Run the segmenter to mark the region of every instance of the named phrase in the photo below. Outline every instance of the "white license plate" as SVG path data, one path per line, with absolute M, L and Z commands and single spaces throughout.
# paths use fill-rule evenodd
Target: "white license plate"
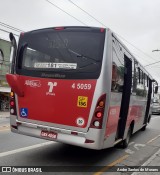
M 53 132 L 45 131 L 42 130 L 41 132 L 41 136 L 47 138 L 56 139 L 57 137 L 57 133 Z

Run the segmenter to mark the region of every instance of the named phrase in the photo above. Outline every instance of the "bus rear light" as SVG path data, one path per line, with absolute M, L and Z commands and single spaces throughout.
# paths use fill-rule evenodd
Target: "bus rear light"
M 104 94 L 101 96 L 100 97 L 97 102 L 97 105 L 96 105 L 94 113 L 91 121 L 90 128 L 92 128 L 101 129 L 102 127 L 102 125 L 104 113 L 105 108 L 106 94 Z
M 105 30 L 104 28 L 101 28 L 100 31 L 101 32 L 103 33 Z
M 17 114 L 16 109 L 15 99 L 15 95 L 13 91 L 11 91 L 10 96 L 10 114 L 12 115 L 16 115 Z
M 97 118 L 101 118 L 103 116 L 102 112 L 97 112 L 96 115 Z
M 64 27 L 55 27 L 57 28 L 53 28 L 56 30 L 64 30 Z
M 71 134 L 73 135 L 77 135 L 79 134 L 75 131 L 72 131 Z
M 85 143 L 94 143 L 96 141 L 87 139 L 86 138 Z
M 104 101 L 100 101 L 98 105 L 98 107 L 102 107 L 100 108 L 104 107 L 104 103 L 105 105 Z
M 11 107 L 15 106 L 15 102 L 14 101 L 10 101 L 10 105 Z
M 15 113 L 15 110 L 12 108 L 11 107 L 10 112 L 12 115 Z
M 17 122 L 16 121 L 17 126 L 21 125 L 23 123 Z
M 12 128 L 17 129 L 18 129 L 17 126 L 13 125 L 11 125 Z
M 94 124 L 95 127 L 99 127 L 100 126 L 100 122 L 99 121 L 95 121 Z
M 11 99 L 12 98 L 14 98 L 14 93 L 12 91 L 10 94 Z

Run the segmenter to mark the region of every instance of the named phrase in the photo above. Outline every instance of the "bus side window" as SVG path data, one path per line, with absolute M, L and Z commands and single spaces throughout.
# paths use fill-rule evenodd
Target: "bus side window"
M 147 85 L 145 78 L 146 80 L 145 76 L 146 77 L 145 73 L 143 72 L 142 68 L 137 67 L 139 68 L 138 69 L 139 79 L 137 83 L 136 94 L 137 96 L 146 97 L 148 92 L 147 91 L 148 87 L 147 89 L 146 83 Z
M 138 74 L 137 65 L 137 61 L 135 60 L 133 61 L 132 62 L 132 93 L 136 94 L 134 93 L 136 93 L 137 85 Z
M 115 64 L 113 62 L 112 64 L 112 90 L 115 90 L 116 88 L 117 74 L 117 68 Z
M 113 60 L 112 65 L 112 81 L 111 85 L 112 83 L 111 90 L 114 92 L 121 92 L 123 91 L 124 77 L 124 58 L 122 58 L 122 56 L 117 54 L 115 50 L 113 48 L 113 58 L 112 62 Z

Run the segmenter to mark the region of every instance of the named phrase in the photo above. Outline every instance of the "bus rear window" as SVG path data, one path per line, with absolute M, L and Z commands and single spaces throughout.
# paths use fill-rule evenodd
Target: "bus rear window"
M 17 70 L 18 73 L 26 75 L 41 76 L 45 75 L 45 73 L 52 74 L 58 73 L 63 74 L 65 78 L 98 78 L 100 73 L 103 55 L 105 32 L 101 32 L 99 28 L 87 30 L 75 29 L 69 28 L 71 29 L 66 29 L 58 31 L 53 29 L 44 29 L 26 33 L 20 38 L 18 51 Z

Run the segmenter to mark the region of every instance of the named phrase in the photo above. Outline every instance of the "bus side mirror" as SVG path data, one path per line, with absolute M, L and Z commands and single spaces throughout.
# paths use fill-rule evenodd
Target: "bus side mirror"
M 155 89 L 155 94 L 159 93 L 158 92 L 158 86 L 156 86 Z
M 0 64 L 3 64 L 4 59 L 4 55 L 2 50 L 0 48 Z
M 12 63 L 11 68 L 11 72 L 13 75 L 15 71 L 15 67 L 14 69 L 16 63 L 15 63 L 17 51 L 17 43 L 15 38 L 12 32 L 11 34 L 10 32 L 9 37 L 13 48 L 13 52 L 11 60 Z

